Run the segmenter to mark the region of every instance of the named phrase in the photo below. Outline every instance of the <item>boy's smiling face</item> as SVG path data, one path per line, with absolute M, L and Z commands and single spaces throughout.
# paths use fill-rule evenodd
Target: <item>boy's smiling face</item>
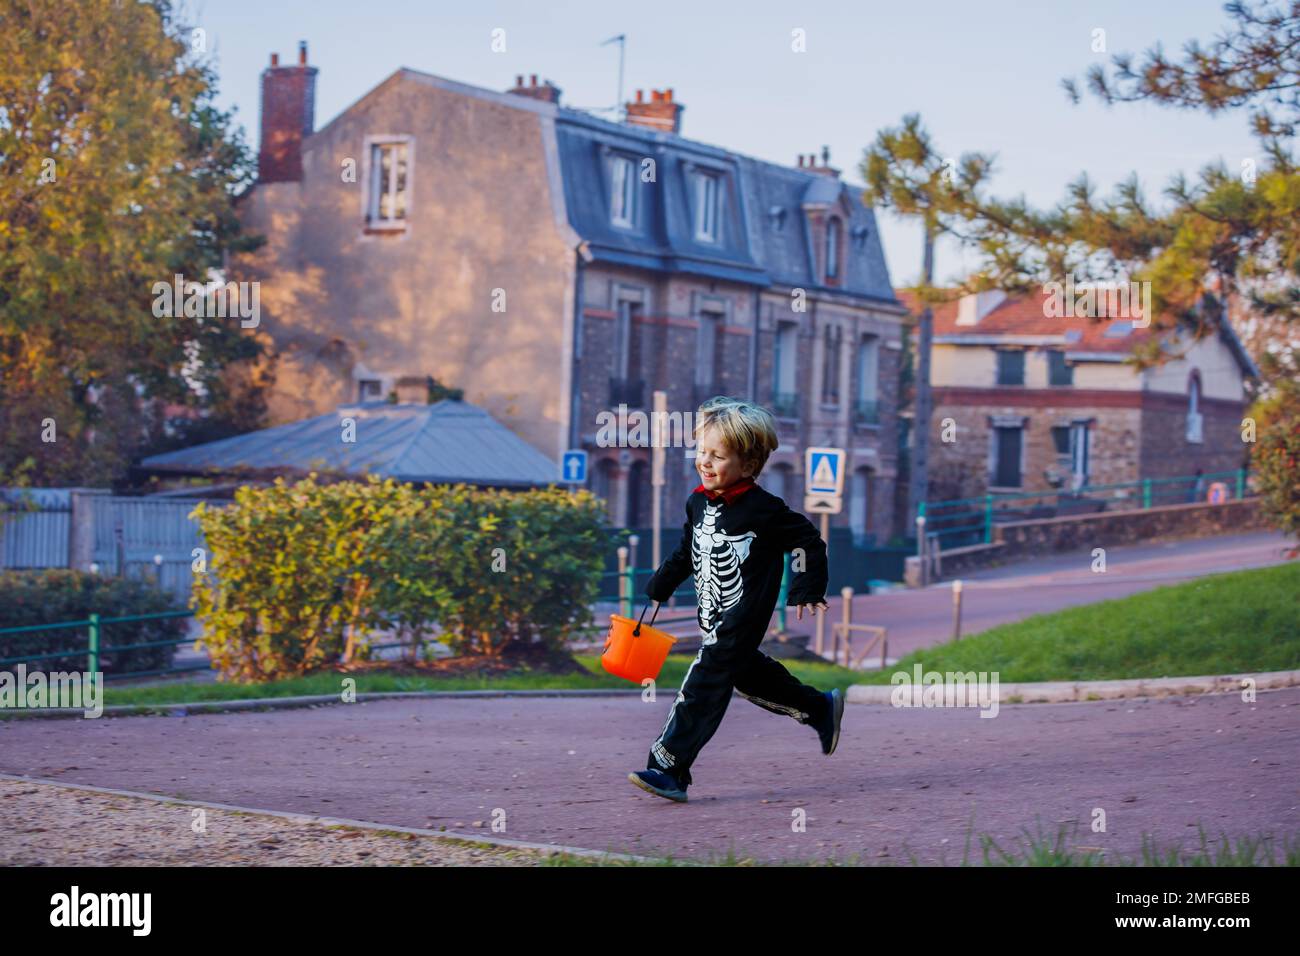
M 695 465 L 705 488 L 711 491 L 720 490 L 729 486 L 742 478 L 752 474 L 754 468 L 749 464 L 742 464 L 737 454 L 726 446 L 720 431 L 716 426 L 711 425 L 701 431 L 697 438 Z

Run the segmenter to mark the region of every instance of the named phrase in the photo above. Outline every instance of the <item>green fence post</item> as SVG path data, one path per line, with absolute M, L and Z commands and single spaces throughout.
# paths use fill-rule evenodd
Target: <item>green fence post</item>
M 985 500 L 984 527 L 984 543 L 988 544 L 991 543 L 992 529 L 993 496 L 986 493 Z
M 89 616 L 88 634 L 89 638 L 88 657 L 88 671 L 92 675 L 98 672 L 99 668 L 100 628 L 99 615 L 92 612 Z
M 635 568 L 629 561 L 625 574 L 624 583 L 624 590 L 625 594 L 624 603 L 624 616 L 630 617 L 633 613 L 634 593 L 634 580 Z
M 1151 506 L 1151 481 L 1149 478 L 1145 478 L 1142 483 L 1143 491 L 1143 508 L 1148 510 Z
M 1242 468 L 1237 470 L 1237 499 L 1241 501 L 1244 497 L 1246 470 Z

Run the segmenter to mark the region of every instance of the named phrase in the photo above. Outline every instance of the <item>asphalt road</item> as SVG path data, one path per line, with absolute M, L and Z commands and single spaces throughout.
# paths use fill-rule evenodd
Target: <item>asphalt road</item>
M 1197 823 L 1214 842 L 1222 835 L 1300 839 L 1300 688 L 1261 693 L 1254 704 L 1235 695 L 1069 704 L 1004 704 L 991 720 L 973 709 L 849 705 L 838 752 L 826 758 L 810 729 L 735 698 L 718 732 L 694 765 L 690 803 L 673 804 L 634 788 L 624 777 L 641 765 L 671 701 L 670 693 L 649 704 L 633 698 L 424 699 L 233 714 L 0 722 L 0 771 L 247 806 L 473 833 L 490 833 L 494 817 L 506 823 L 500 837 L 597 849 L 716 859 L 728 851 L 763 861 L 839 859 L 878 863 L 960 863 L 971 826 L 971 861 L 979 861 L 981 833 L 1008 850 L 1020 844 L 1024 830 L 1054 840 L 1064 827 L 1063 845 L 1136 856 L 1149 833 L 1163 846 L 1198 847 Z M 177 839 L 189 839 L 189 814 L 176 813 Z M 114 832 L 88 827 L 83 840 L 113 840 Z M 15 825 L 0 803 L 0 838 Z M 1099 810 L 1105 813 L 1105 833 L 1089 829 Z M 173 839 L 161 828 L 154 839 Z

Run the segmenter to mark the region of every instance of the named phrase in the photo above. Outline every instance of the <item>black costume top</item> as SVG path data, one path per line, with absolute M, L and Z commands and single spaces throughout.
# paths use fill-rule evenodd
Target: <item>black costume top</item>
M 685 502 L 686 519 L 680 544 L 648 581 L 644 593 L 654 601 L 666 601 L 687 576 L 693 573 L 698 602 L 697 617 L 707 645 L 720 635 L 766 633 L 779 593 L 785 552 L 795 552 L 786 606 L 823 602 L 828 579 L 826 546 L 811 521 L 747 477 L 720 491 L 709 491 L 699 484 Z

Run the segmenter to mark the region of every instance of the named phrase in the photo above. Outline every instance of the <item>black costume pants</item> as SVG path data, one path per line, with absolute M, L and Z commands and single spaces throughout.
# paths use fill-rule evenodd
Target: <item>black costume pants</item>
M 733 691 L 769 711 L 789 716 L 805 725 L 826 715 L 828 704 L 822 692 L 799 681 L 778 662 L 758 649 L 766 628 L 748 629 L 718 629 L 716 641 L 703 645 L 690 666 L 659 737 L 651 747 L 647 767 L 669 773 L 685 784 L 692 783 L 689 769 L 701 749 L 715 733 L 729 704 Z

